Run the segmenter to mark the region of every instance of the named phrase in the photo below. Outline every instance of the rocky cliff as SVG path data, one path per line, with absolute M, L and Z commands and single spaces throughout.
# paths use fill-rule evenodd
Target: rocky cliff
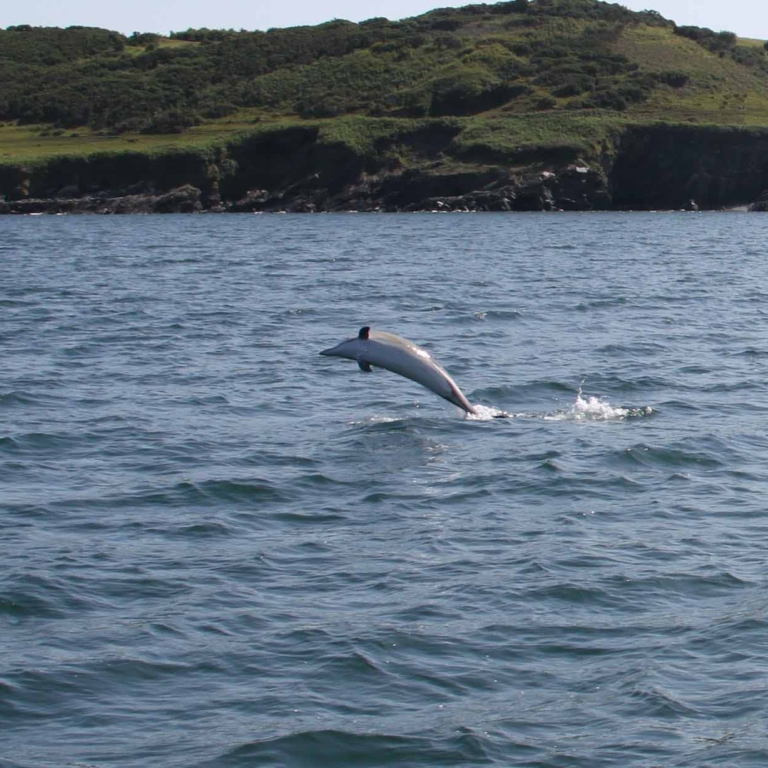
M 620 209 L 665 209 L 682 207 L 688 201 L 693 200 L 703 209 L 715 209 L 749 204 L 768 188 L 768 131 L 733 128 L 681 126 L 653 126 L 627 129 L 617 141 L 616 154 L 608 170 L 613 206 Z
M 130 154 L 57 159 L 34 167 L 0 166 L 0 213 L 120 213 L 133 212 L 376 211 L 463 210 L 504 211 L 719 208 L 749 204 L 768 188 L 768 130 L 685 126 L 629 127 L 615 134 L 612 143 L 586 157 L 566 148 L 516 157 L 488 158 L 473 163 L 454 154 L 451 143 L 456 131 L 442 124 L 397 136 L 397 147 L 383 140 L 364 153 L 340 142 L 321 142 L 316 126 L 296 126 L 244 139 L 224 147 L 204 152 L 171 152 L 154 156 Z

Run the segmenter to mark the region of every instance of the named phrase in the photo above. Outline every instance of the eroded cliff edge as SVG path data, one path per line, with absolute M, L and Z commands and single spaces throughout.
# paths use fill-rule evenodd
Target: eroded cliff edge
M 129 153 L 57 158 L 35 165 L 13 164 L 0 166 L 0 213 L 271 212 L 470 210 L 493 211 L 702 209 L 718 209 L 750 205 L 768 188 L 768 129 L 754 129 L 676 125 L 627 126 L 611 131 L 592 147 L 565 144 L 498 151 L 455 141 L 462 127 L 450 121 L 426 121 L 415 127 L 389 131 L 364 145 L 326 139 L 317 125 L 296 125 L 259 133 L 213 148 L 149 154 Z

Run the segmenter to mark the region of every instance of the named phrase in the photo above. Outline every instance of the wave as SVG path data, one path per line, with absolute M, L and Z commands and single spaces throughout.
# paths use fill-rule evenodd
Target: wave
M 0 392 L 0 408 L 10 408 L 20 406 L 36 405 L 41 404 L 41 400 L 27 392 L 20 390 L 14 390 L 4 393 Z
M 718 455 L 719 451 L 705 450 L 694 448 L 685 443 L 679 443 L 668 446 L 656 446 L 640 443 L 623 449 L 619 457 L 622 463 L 647 467 L 662 467 L 678 469 L 683 468 L 718 468 L 726 465 L 725 458 L 722 454 Z
M 109 510 L 138 510 L 144 508 L 189 508 L 214 506 L 224 502 L 230 503 L 280 505 L 290 501 L 293 495 L 269 481 L 254 478 L 246 480 L 224 479 L 197 481 L 185 480 L 164 486 L 148 487 L 118 494 L 110 493 L 83 497 L 76 495 L 55 502 L 51 505 L 57 509 L 75 512 L 98 509 Z M 222 530 L 200 529 L 197 534 L 223 534 Z M 143 527 L 142 523 L 128 522 L 125 524 Z
M 697 708 L 685 702 L 670 691 L 644 681 L 624 683 L 621 688 L 625 694 L 632 702 L 632 709 L 633 717 L 641 716 L 667 719 L 683 717 L 697 717 L 702 714 Z
M 656 413 L 651 406 L 613 406 L 608 401 L 596 396 L 585 396 L 580 387 L 573 402 L 568 408 L 549 412 L 517 411 L 509 411 L 494 405 L 476 402 L 472 403 L 475 413 L 466 415 L 464 420 L 472 422 L 483 422 L 500 419 L 529 418 L 540 418 L 550 421 L 619 421 L 652 416 Z M 421 426 L 441 423 L 436 419 L 401 418 L 382 416 L 377 416 L 364 420 L 352 422 L 352 426 L 361 431 L 379 431 L 388 432 L 409 431 Z M 508 400 L 513 398 L 516 392 L 522 395 L 519 399 L 524 400 L 523 388 L 497 387 L 477 391 L 473 396 L 481 395 L 487 400 Z M 559 394 L 563 391 L 572 391 L 569 386 L 556 382 L 546 382 L 545 387 L 554 393 Z M 540 397 L 540 386 L 532 385 L 533 388 Z
M 56 434 L 40 432 L 32 432 L 23 434 L 9 435 L 0 438 L 0 452 L 5 452 L 22 455 L 33 454 L 44 456 L 50 454 L 58 456 L 96 441 L 96 436 L 89 434 L 84 435 L 72 434 Z
M 177 534 L 182 537 L 195 538 L 212 538 L 232 536 L 236 533 L 231 527 L 220 522 L 215 522 L 207 521 L 185 525 L 178 529 Z
M 29 301 L 10 299 L 0 299 L 0 309 L 7 308 L 9 309 L 22 307 L 23 308 L 34 306 L 37 306 L 38 302 L 36 301 Z
M 437 734 L 419 735 L 395 735 L 327 729 L 299 731 L 241 745 L 226 751 L 211 761 L 196 764 L 193 768 L 238 768 L 247 763 L 270 768 L 274 767 L 311 768 L 362 765 L 371 768 L 424 765 L 449 766 L 478 765 L 490 762 L 488 734 L 481 735 L 466 727 L 460 727 L 443 736 Z
M 594 309 L 602 309 L 620 307 L 628 304 L 628 300 L 624 297 L 610 297 L 608 298 L 597 299 L 581 302 L 575 306 L 575 310 L 582 312 L 587 312 Z
M 633 418 L 640 418 L 654 415 L 654 410 L 650 406 L 632 407 L 613 406 L 607 401 L 595 396 L 584 397 L 580 387 L 575 401 L 569 408 L 543 416 L 546 420 L 555 421 L 621 421 Z
M 512 320 L 519 320 L 523 317 L 523 313 L 521 311 L 513 310 L 486 310 L 484 311 L 476 311 L 472 313 L 473 319 L 477 321 Z M 455 322 L 463 322 L 464 318 L 457 318 Z
M 0 593 L 0 616 L 5 616 L 16 620 L 28 618 L 43 618 L 47 619 L 62 618 L 72 611 L 81 611 L 87 609 L 88 601 L 75 593 L 72 585 L 66 581 L 49 576 L 35 575 L 18 575 L 5 582 Z
M 5 436 L 0 438 L 0 452 L 15 452 L 19 451 L 21 447 L 19 442 L 11 436 Z
M 466 417 L 468 421 L 488 421 L 501 418 L 512 418 L 513 415 L 501 409 L 490 406 L 485 406 L 481 404 L 472 404 L 475 411 L 474 415 L 469 413 Z
M 727 356 L 734 357 L 743 357 L 749 359 L 756 359 L 768 356 L 768 349 L 760 348 L 753 346 L 749 346 L 742 349 L 730 351 Z
M 268 481 L 254 480 L 217 479 L 198 482 L 185 481 L 177 484 L 171 489 L 171 495 L 177 497 L 181 501 L 194 503 L 208 501 L 281 502 L 287 500 L 285 494 Z
M 414 432 L 421 426 L 431 423 L 439 423 L 437 419 L 416 417 L 399 417 L 379 415 L 375 415 L 365 419 L 352 421 L 350 425 L 353 429 L 353 433 L 357 433 L 364 434 L 369 433 Z
M 482 399 L 483 405 L 495 407 L 503 407 L 507 410 L 523 408 L 530 404 L 540 404 L 546 397 L 555 400 L 561 399 L 565 395 L 571 396 L 574 391 L 573 385 L 559 381 L 546 379 L 541 379 L 528 383 L 516 385 L 504 385 L 485 387 L 471 392 L 471 398 Z

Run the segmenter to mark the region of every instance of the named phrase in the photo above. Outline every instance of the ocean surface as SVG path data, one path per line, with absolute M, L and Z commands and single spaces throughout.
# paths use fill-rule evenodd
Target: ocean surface
M 524 768 L 766 768 L 768 751 L 768 217 L 751 214 L 578 214 L 32 217 L 0 218 L 0 767 L 5 768 L 431 768 L 489 766 Z M 480 413 L 471 419 L 420 386 L 383 370 L 364 375 L 353 362 L 317 355 L 365 326 L 397 333 L 426 347 L 451 374 Z

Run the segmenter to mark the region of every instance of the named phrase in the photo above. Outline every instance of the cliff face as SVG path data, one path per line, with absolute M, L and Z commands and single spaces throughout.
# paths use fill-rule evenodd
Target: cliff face
M 626 128 L 602 154 L 583 162 L 573 153 L 530 155 L 524 159 L 472 164 L 449 156 L 453 133 L 444 126 L 399 136 L 396 143 L 381 142 L 363 154 L 342 143 L 321 142 L 316 126 L 294 127 L 244 139 L 227 147 L 205 153 L 177 152 L 154 156 L 127 154 L 58 159 L 30 169 L 19 166 L 0 166 L 0 213 L 73 212 L 276 211 L 406 210 L 490 210 L 495 211 L 629 209 L 679 209 L 694 201 L 700 208 L 712 209 L 749 204 L 768 188 L 768 131 L 657 125 Z M 403 153 L 410 158 L 410 167 L 401 162 Z
M 174 151 L 156 155 L 138 153 L 102 154 L 85 157 L 62 157 L 29 167 L 22 165 L 0 166 L 0 194 L 10 201 L 23 201 L 29 199 L 69 199 L 87 196 L 129 196 L 157 191 L 162 192 L 187 184 L 205 188 L 210 171 L 205 157 L 195 152 Z
M 749 204 L 768 188 L 768 131 L 680 126 L 656 126 L 629 129 L 618 139 L 616 156 L 608 171 L 614 207 L 621 209 L 658 209 L 681 208 L 688 200 L 694 200 L 702 208 L 710 209 Z

